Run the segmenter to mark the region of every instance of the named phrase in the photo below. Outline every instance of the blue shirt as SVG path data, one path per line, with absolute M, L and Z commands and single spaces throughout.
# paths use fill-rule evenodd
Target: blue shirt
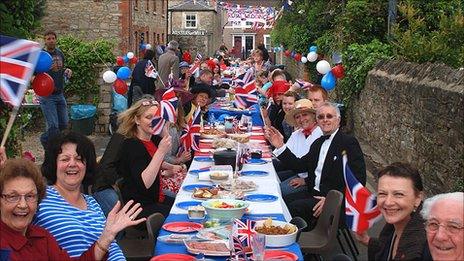
M 87 205 L 87 210 L 82 210 L 71 205 L 62 197 L 54 187 L 48 186 L 46 192 L 46 196 L 39 205 L 39 209 L 35 218 L 34 223 L 48 230 L 56 239 L 61 247 L 65 249 L 71 257 L 78 257 L 90 247 L 100 236 L 103 231 L 106 221 L 106 219 L 99 205 L 91 196 L 83 195 Z M 123 253 L 115 241 L 110 244 L 108 260 L 125 260 Z

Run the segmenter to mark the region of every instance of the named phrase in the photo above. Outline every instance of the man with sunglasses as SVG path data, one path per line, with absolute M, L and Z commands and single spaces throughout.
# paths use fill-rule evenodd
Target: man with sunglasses
M 342 157 L 345 152 L 348 158 L 348 165 L 358 180 L 365 186 L 366 180 L 366 174 L 364 158 L 362 151 L 357 140 L 352 136 L 342 133 L 339 129 L 341 119 L 339 110 L 334 104 L 326 102 L 321 105 L 317 108 L 316 115 L 317 123 L 324 135 L 314 141 L 308 153 L 302 157 L 298 159 L 287 147 L 278 157 L 286 166 L 297 173 L 308 172 L 308 177 L 304 180 L 307 190 L 287 195 L 283 198 L 289 208 L 291 216 L 299 216 L 305 219 L 309 225 L 309 229 L 313 228 L 317 219 L 321 213 L 325 202 L 325 197 L 330 190 L 337 190 L 344 193 L 345 183 L 344 181 Z M 272 132 L 268 135 L 278 135 Z M 344 219 L 344 211 L 342 211 L 343 217 L 341 223 Z

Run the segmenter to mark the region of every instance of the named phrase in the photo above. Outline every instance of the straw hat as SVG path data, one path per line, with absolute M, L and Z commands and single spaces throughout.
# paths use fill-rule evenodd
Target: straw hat
M 304 112 L 309 112 L 314 114 L 315 115 L 316 114 L 316 110 L 315 110 L 311 101 L 307 99 L 301 99 L 295 102 L 295 108 L 285 115 L 285 121 L 290 125 L 294 127 L 297 125 L 295 120 L 294 118 L 296 114 Z

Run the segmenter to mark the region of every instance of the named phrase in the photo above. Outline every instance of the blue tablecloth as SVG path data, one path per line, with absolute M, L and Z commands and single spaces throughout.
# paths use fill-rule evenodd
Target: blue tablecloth
M 159 241 L 157 241 L 154 251 L 155 256 L 168 253 L 179 253 L 186 254 L 188 253 L 185 245 L 177 244 L 166 243 Z M 245 214 L 242 219 L 256 219 L 259 217 L 274 217 L 278 220 L 285 221 L 283 214 L 269 214 L 249 215 Z M 298 244 L 296 243 L 289 246 L 276 249 L 292 252 L 296 254 L 300 260 L 304 260 L 300 249 Z M 187 214 L 171 214 L 166 218 L 165 223 L 177 221 L 190 221 Z M 212 257 L 208 256 L 206 257 L 215 260 L 226 260 L 229 256 L 223 257 Z M 168 235 L 172 233 L 165 230 L 161 229 L 158 236 Z M 193 222 L 201 223 L 204 220 L 194 221 Z M 272 249 L 271 247 L 266 249 Z
M 241 111 L 230 110 L 222 109 L 219 107 L 212 106 L 208 109 L 208 113 L 212 113 L 217 120 L 221 115 L 226 114 L 230 116 L 236 116 L 238 119 L 243 115 L 251 116 L 253 121 L 253 126 L 264 126 L 264 123 L 261 116 L 260 111 L 259 105 L 254 105 L 247 110 Z

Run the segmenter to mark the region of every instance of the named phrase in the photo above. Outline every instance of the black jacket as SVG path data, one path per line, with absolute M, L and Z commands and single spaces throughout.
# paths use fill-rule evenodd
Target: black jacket
M 335 135 L 331 143 L 326 156 L 323 167 L 320 184 L 320 194 L 324 196 L 331 190 L 334 189 L 344 193 L 345 185 L 343 171 L 343 167 L 342 152 L 346 151 L 348 158 L 348 165 L 357 179 L 364 185 L 366 184 L 366 171 L 364 159 L 362 151 L 358 142 L 355 137 L 343 133 L 339 130 Z M 308 172 L 308 176 L 305 180 L 309 192 L 312 192 L 315 182 L 315 172 L 317 165 L 322 144 L 326 140 L 321 136 L 312 144 L 308 153 L 301 158 L 297 158 L 287 147 L 278 157 L 281 162 L 296 173 Z

